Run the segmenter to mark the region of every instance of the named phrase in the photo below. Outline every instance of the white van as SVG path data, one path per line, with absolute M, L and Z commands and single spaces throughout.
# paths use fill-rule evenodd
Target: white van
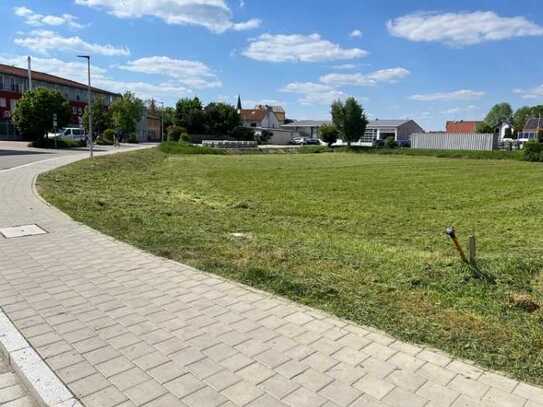
M 59 138 L 63 140 L 82 141 L 86 141 L 86 136 L 84 128 L 65 128 L 55 133 L 49 133 L 47 138 Z

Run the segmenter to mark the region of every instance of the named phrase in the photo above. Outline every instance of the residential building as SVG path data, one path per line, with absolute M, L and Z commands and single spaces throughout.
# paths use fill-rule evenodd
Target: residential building
M 396 142 L 401 145 L 409 145 L 411 134 L 418 133 L 424 133 L 424 129 L 418 125 L 414 120 L 381 120 L 377 119 L 369 122 L 366 128 L 365 134 L 360 139 L 361 144 L 366 145 L 372 145 L 377 141 L 385 140 L 390 137 L 393 137 Z
M 484 123 L 481 121 L 466 121 L 463 120 L 459 121 L 446 121 L 446 133 L 456 134 L 460 134 L 475 133 L 476 129 L 479 124 Z
M 17 102 L 22 96 L 23 92 L 29 89 L 28 70 L 8 65 L 0 64 L 0 138 L 10 127 L 10 117 L 16 106 Z M 70 103 L 72 110 L 72 116 L 70 126 L 75 127 L 81 126 L 82 122 L 82 116 L 88 100 L 87 85 L 56 76 L 36 71 L 31 71 L 32 88 L 46 88 L 59 91 Z M 108 105 L 112 103 L 114 99 L 120 97 L 121 95 L 92 87 L 92 93 L 93 97 L 101 96 Z
M 295 121 L 291 123 L 281 125 L 281 128 L 292 132 L 298 136 L 311 138 L 316 139 L 320 138 L 320 127 L 326 124 L 330 124 L 330 121 L 320 120 L 301 120 L 299 121 Z
M 524 142 L 532 140 L 537 140 L 540 135 L 543 135 L 543 117 L 534 118 L 529 118 L 526 122 L 523 130 L 518 134 L 518 138 L 519 142 Z
M 139 142 L 156 142 L 161 141 L 161 118 L 159 113 L 155 111 L 145 108 L 144 114 L 137 125 L 136 135 Z
M 240 109 L 239 111 L 243 127 L 249 127 L 277 129 L 285 122 L 286 117 L 284 109 L 280 106 L 258 105 L 253 109 Z

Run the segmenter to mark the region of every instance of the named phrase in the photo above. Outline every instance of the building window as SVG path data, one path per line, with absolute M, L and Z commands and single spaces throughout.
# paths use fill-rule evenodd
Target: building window
M 0 77 L 0 89 L 4 89 L 4 78 L 1 74 Z
M 17 100 L 15 99 L 10 99 L 10 111 L 13 112 L 15 111 L 17 103 Z
M 0 98 L 0 108 L 5 108 L 7 107 L 7 103 L 5 98 L 1 97 L 3 98 Z

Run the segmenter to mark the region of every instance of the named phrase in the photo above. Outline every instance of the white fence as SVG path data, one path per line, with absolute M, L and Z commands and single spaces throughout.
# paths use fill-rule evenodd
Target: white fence
M 460 134 L 448 133 L 416 133 L 411 135 L 411 148 L 416 149 L 447 150 L 463 150 L 486 151 L 491 151 L 498 148 L 499 135 L 484 133 L 464 133 Z

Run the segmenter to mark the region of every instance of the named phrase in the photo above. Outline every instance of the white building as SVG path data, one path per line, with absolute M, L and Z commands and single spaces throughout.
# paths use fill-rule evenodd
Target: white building
M 360 138 L 360 143 L 364 145 L 373 145 L 376 141 L 383 140 L 383 141 L 392 136 L 396 142 L 401 145 L 408 145 L 410 141 L 410 136 L 415 133 L 424 133 L 424 129 L 418 125 L 414 120 L 375 120 L 369 122 L 366 128 L 365 134 Z

